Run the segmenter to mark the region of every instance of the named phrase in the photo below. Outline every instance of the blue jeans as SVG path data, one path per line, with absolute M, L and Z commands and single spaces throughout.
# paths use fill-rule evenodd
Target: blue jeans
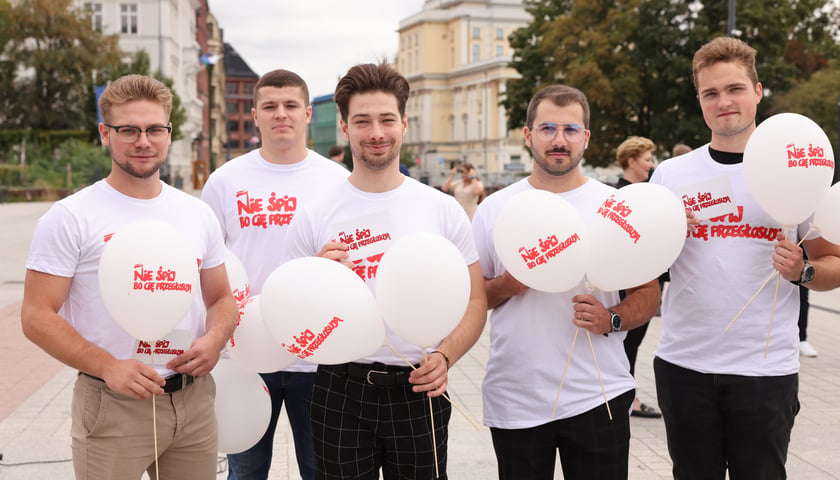
M 678 480 L 696 480 L 725 479 L 727 469 L 731 480 L 752 479 L 779 480 L 787 478 L 785 464 L 795 416 L 799 412 L 798 391 L 798 375 L 748 377 L 738 375 L 706 374 L 677 366 L 656 357 L 654 363 L 658 402 L 663 414 L 669 452 L 673 462 L 673 477 Z
M 285 402 L 294 440 L 297 461 L 302 480 L 313 480 L 315 476 L 313 442 L 310 421 L 309 406 L 316 373 L 286 372 L 275 372 L 261 375 L 270 393 L 272 408 L 270 423 L 265 434 L 256 445 L 242 453 L 228 455 L 229 480 L 267 480 L 272 459 L 273 441 L 277 423 L 283 402 Z

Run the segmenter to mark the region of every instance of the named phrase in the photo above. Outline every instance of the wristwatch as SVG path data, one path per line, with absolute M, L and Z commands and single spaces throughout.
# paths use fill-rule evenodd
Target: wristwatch
M 815 267 L 805 260 L 799 281 L 793 281 L 794 284 L 799 285 L 807 283 L 813 280 L 815 276 Z
M 616 312 L 612 310 L 608 310 L 611 316 L 610 321 L 611 329 L 611 333 L 618 332 L 620 331 L 622 323 L 620 315 Z

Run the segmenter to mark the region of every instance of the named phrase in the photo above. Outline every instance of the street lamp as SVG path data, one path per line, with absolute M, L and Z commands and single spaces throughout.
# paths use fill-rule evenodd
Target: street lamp
M 729 0 L 728 10 L 727 29 L 727 36 L 732 37 L 735 35 L 735 20 L 736 4 L 736 0 Z
M 208 173 L 212 173 L 215 168 L 215 161 L 213 148 L 214 128 L 213 109 L 214 111 L 214 90 L 213 75 L 214 65 L 219 61 L 220 57 L 219 55 L 211 54 L 203 54 L 199 59 L 202 64 L 207 66 L 208 80 L 208 94 L 209 100 L 208 105 L 209 109 L 208 116 L 209 127 L 208 125 L 209 171 Z

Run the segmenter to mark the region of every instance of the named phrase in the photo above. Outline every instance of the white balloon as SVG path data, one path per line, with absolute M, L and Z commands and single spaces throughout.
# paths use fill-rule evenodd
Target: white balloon
M 289 353 L 278 344 L 266 327 L 261 314 L 261 295 L 255 295 L 244 301 L 239 323 L 228 343 L 227 349 L 231 358 L 247 370 L 259 373 L 269 373 L 281 370 L 294 362 L 296 358 Z
M 398 335 L 408 342 L 421 346 L 429 346 L 443 339 L 458 325 L 466 310 L 470 295 L 470 274 L 463 255 L 453 243 L 440 235 L 419 231 L 396 240 L 383 255 L 376 276 L 376 300 L 386 324 Z
M 496 221 L 493 236 L 495 250 L 506 270 L 517 280 L 534 289 L 546 292 L 561 292 L 569 290 L 579 284 L 586 270 L 587 244 L 588 236 L 580 216 L 574 207 L 556 194 L 542 190 L 530 190 L 515 194 L 502 208 Z
M 234 297 L 236 301 L 240 306 L 240 317 L 242 313 L 242 303 L 246 301 L 250 296 L 250 284 L 245 267 L 235 254 L 226 248 L 226 255 L 225 266 L 230 286 Z
M 218 426 L 219 452 L 230 454 L 243 452 L 256 444 L 267 431 L 271 415 L 271 398 L 265 383 L 258 374 L 244 369 L 231 359 L 221 358 L 212 371 L 216 387 L 215 410 Z
M 171 225 L 158 220 L 141 220 L 123 226 L 107 241 L 100 260 L 98 278 L 100 292 L 107 311 L 120 326 L 137 339 L 151 341 L 163 338 L 175 328 L 189 310 L 199 285 L 198 258 L 193 248 L 186 238 Z
M 814 213 L 814 220 L 813 225 L 824 239 L 834 244 L 840 245 L 840 182 L 830 187 L 828 192 L 819 205 Z
M 373 294 L 361 278 L 347 267 L 335 261 L 317 257 L 302 257 L 285 263 L 274 270 L 267 278 L 261 293 L 261 311 L 264 322 L 276 341 L 285 349 L 298 358 L 325 364 L 339 364 L 353 361 L 371 354 L 383 346 L 385 335 L 384 324 L 377 308 Z
M 612 291 L 636 287 L 656 278 L 667 270 L 679 255 L 686 238 L 687 224 L 685 210 L 681 201 L 670 190 L 660 185 L 643 182 L 625 186 L 606 199 L 594 214 L 595 218 L 590 225 L 590 255 L 586 272 L 587 282 L 593 287 L 602 291 Z
M 784 226 L 791 227 L 803 222 L 812 214 L 830 187 L 834 169 L 834 154 L 830 141 L 819 125 L 801 114 L 783 113 L 772 116 L 759 124 L 748 140 L 744 153 L 744 172 L 746 184 L 751 194 L 766 213 Z

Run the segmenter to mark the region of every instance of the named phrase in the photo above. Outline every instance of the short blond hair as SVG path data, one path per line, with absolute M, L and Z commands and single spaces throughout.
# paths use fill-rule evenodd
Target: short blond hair
M 657 146 L 648 138 L 637 136 L 631 136 L 621 143 L 616 150 L 616 158 L 619 164 L 622 169 L 628 169 L 629 159 L 648 151 L 655 151 Z
M 99 101 L 100 111 L 105 122 L 111 122 L 111 111 L 114 106 L 122 105 L 133 101 L 146 100 L 160 104 L 163 108 L 168 120 L 172 109 L 172 94 L 168 87 L 160 81 L 149 76 L 130 74 L 121 77 L 110 83 L 100 97 Z
M 758 84 L 758 76 L 756 68 L 756 57 L 757 51 L 741 40 L 730 37 L 718 37 L 704 45 L 695 53 L 692 64 L 693 81 L 696 89 L 698 88 L 697 78 L 700 71 L 715 64 L 723 62 L 729 62 L 736 63 L 743 67 L 746 73 L 754 86 Z

